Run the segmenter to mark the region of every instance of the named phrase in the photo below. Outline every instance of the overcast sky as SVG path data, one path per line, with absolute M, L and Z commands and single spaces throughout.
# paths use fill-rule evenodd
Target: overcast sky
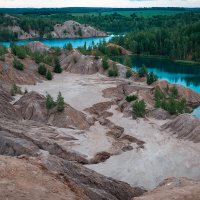
M 19 7 L 71 7 L 200 7 L 200 0 L 0 0 L 0 6 L 1 8 L 10 7 L 14 8 Z

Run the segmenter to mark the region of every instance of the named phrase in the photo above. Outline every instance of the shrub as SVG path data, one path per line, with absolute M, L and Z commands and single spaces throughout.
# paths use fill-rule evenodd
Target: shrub
M 100 54 L 97 50 L 94 56 L 95 59 L 98 60 L 100 56 Z
M 107 50 L 106 55 L 113 56 L 117 56 L 121 54 L 120 50 L 119 49 L 119 48 L 112 46 L 108 47 L 110 48 L 106 48 Z
M 51 50 L 53 50 L 56 56 L 57 56 L 61 55 L 62 51 L 61 52 L 61 48 L 57 47 L 52 47 Z
M 17 56 L 17 57 L 21 59 L 25 59 L 27 54 L 25 47 L 21 46 L 18 46 L 14 44 L 15 45 L 11 45 L 11 50 L 13 54 Z
M 147 84 L 150 85 L 156 81 L 158 80 L 158 76 L 153 73 L 154 72 L 150 72 L 147 76 Z
M 0 45 L 0 57 L 3 57 L 6 52 L 6 48 L 1 44 Z
M 62 112 L 64 109 L 64 97 L 63 99 L 62 95 L 60 91 L 57 98 L 57 103 L 56 101 L 57 105 L 57 110 L 58 112 Z
M 113 77 L 114 75 L 114 73 L 112 69 L 109 69 L 108 71 L 108 75 L 109 77 Z
M 23 71 L 24 70 L 24 66 L 20 61 L 15 58 L 13 62 L 13 67 L 19 70 Z
M 11 88 L 10 93 L 11 96 L 15 96 L 16 94 L 13 88 Z
M 170 92 L 170 96 L 166 96 L 160 89 L 156 89 L 154 95 L 155 103 L 155 107 L 157 108 L 161 108 L 167 111 L 171 114 L 175 114 L 189 112 L 189 108 L 187 106 L 186 100 L 184 99 L 179 100 L 177 99 L 178 95 L 178 90 L 177 92 L 176 88 L 173 88 L 171 94 Z
M 130 78 L 132 75 L 132 71 L 129 67 L 129 69 L 127 69 L 126 74 L 126 78 Z
M 147 76 L 148 72 L 148 71 L 145 65 L 141 65 L 143 66 L 138 70 L 138 73 L 139 77 L 143 77 Z
M 129 95 L 131 96 L 127 96 L 126 99 L 127 102 L 131 102 L 137 100 L 139 98 L 135 95 Z
M 69 51 L 73 50 L 73 47 L 71 43 L 68 43 L 68 44 L 64 46 L 64 50 L 65 49 Z
M 108 58 L 106 57 L 105 56 L 102 60 L 102 65 L 105 71 L 106 70 L 109 68 Z
M 188 109 L 186 100 L 184 98 L 182 99 L 181 100 L 177 102 L 177 107 L 176 105 L 177 109 L 177 112 L 183 114 L 181 113 L 185 113 L 189 112 L 189 109 Z
M 62 73 L 62 70 L 59 59 L 56 57 L 54 60 L 54 65 L 55 63 L 54 68 L 54 72 L 57 73 Z
M 145 100 L 137 100 L 133 105 L 133 113 L 138 117 L 144 117 L 145 115 L 146 105 L 144 101 Z
M 47 72 L 47 70 L 45 66 L 44 65 L 40 65 L 38 68 L 38 73 L 44 76 L 46 76 Z
M 162 105 L 165 110 L 167 111 L 171 114 L 176 114 L 177 112 L 176 105 L 177 107 L 177 102 L 174 98 L 170 98 L 168 101 L 164 101 L 166 102 L 162 104 L 164 105 Z
M 174 85 L 173 87 L 169 89 L 170 93 L 170 96 L 176 98 L 178 97 L 178 91 L 176 87 Z
M 14 82 L 10 91 L 11 96 L 15 96 L 17 93 L 21 94 L 21 89 L 22 88 L 18 87 L 17 86 Z
M 56 103 L 54 101 L 52 96 L 48 94 L 47 93 L 46 100 L 46 108 L 49 110 L 56 106 Z
M 32 56 L 32 57 L 38 65 L 40 63 L 43 61 L 43 55 L 39 52 L 34 52 Z
M 52 80 L 52 74 L 48 69 L 46 76 L 47 81 L 48 80 Z
M 109 77 L 114 77 L 118 76 L 118 69 L 116 65 L 117 64 L 113 64 L 112 69 L 109 69 L 108 73 Z
M 128 56 L 126 56 L 124 61 L 124 65 L 130 68 L 132 68 L 132 62 L 130 57 Z
M 154 93 L 155 107 L 157 108 L 161 108 L 162 106 L 162 101 L 166 98 L 165 95 L 160 89 L 156 88 L 156 89 Z
M 43 53 L 37 51 L 33 53 L 32 52 L 28 54 L 34 59 L 34 60 L 37 64 L 42 63 L 49 64 L 47 65 L 53 66 L 54 64 L 54 58 L 53 56 L 48 54 L 48 53 L 43 52 Z

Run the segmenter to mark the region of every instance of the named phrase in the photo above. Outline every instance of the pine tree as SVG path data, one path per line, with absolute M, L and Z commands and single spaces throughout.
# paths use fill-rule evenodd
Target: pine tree
M 141 65 L 143 66 L 139 69 L 138 73 L 139 77 L 145 77 L 148 73 L 148 71 L 145 65 Z
M 69 51 L 73 50 L 73 47 L 71 43 L 69 43 L 63 47 Z
M 57 98 L 57 111 L 60 112 L 64 111 L 64 97 L 63 99 L 62 95 L 60 91 Z
M 150 85 L 156 81 L 158 80 L 158 76 L 153 73 L 154 72 L 150 72 L 147 76 L 147 84 Z
M 54 72 L 57 73 L 62 73 L 62 70 L 59 59 L 56 57 L 54 61 L 55 66 L 54 67 Z
M 132 71 L 129 67 L 126 72 L 126 78 L 130 78 L 132 75 Z
M 38 68 L 38 73 L 44 76 L 46 76 L 47 70 L 45 66 L 46 65 L 40 65 Z
M 47 80 L 52 80 L 52 73 L 48 70 L 46 77 Z
M 53 106 L 54 108 L 56 104 L 55 103 L 52 96 L 48 94 L 47 93 L 46 100 L 46 108 L 49 110 L 53 108 Z
M 140 100 L 136 101 L 133 105 L 133 113 L 138 117 L 144 117 L 146 108 L 146 104 L 145 104 L 144 100 Z
M 126 56 L 124 61 L 124 65 L 130 68 L 132 68 L 132 62 L 129 56 Z
M 102 60 L 102 65 L 105 71 L 106 70 L 109 68 L 108 58 L 106 57 L 105 56 Z

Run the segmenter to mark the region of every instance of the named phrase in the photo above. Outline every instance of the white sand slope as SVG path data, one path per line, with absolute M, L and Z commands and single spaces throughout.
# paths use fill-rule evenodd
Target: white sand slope
M 36 91 L 44 95 L 47 93 L 51 94 L 56 100 L 59 91 L 61 92 L 66 102 L 76 109 L 80 110 L 84 110 L 86 108 L 90 107 L 94 104 L 100 102 L 106 101 L 107 99 L 102 97 L 102 90 L 106 89 L 107 88 L 113 87 L 117 84 L 116 83 L 101 75 L 100 74 L 88 75 L 70 74 L 72 73 L 62 72 L 64 73 L 55 75 L 53 80 L 51 81 L 45 81 L 36 85 L 30 85 L 22 86 L 22 88 L 27 88 L 28 91 Z
M 114 115 L 109 119 L 117 125 L 122 127 L 125 129 L 125 133 L 135 137 L 145 142 L 145 148 L 137 151 L 134 147 L 134 150 L 125 152 L 119 155 L 111 156 L 106 162 L 93 165 L 87 165 L 87 167 L 100 173 L 129 183 L 134 186 L 142 186 L 148 189 L 152 189 L 165 178 L 173 176 L 182 176 L 196 179 L 200 179 L 200 144 L 195 144 L 189 141 L 178 140 L 167 133 L 160 131 L 160 125 L 166 122 L 151 119 L 147 120 L 142 119 L 138 120 L 134 120 L 122 117 L 123 114 L 115 110 L 114 105 L 110 110 Z M 30 91 L 33 90 L 45 95 L 46 91 L 55 98 L 60 90 L 65 99 L 65 101 L 75 108 L 82 111 L 86 108 L 90 107 L 94 104 L 101 102 L 111 100 L 102 97 L 102 90 L 116 86 L 119 82 L 97 74 L 93 75 L 80 75 L 63 72 L 61 75 L 55 75 L 54 80 L 41 83 L 34 86 L 22 86 Z M 90 128 L 90 130 L 82 135 L 72 135 L 79 140 L 73 142 L 70 148 L 83 154 L 90 158 L 98 152 L 110 149 L 112 142 L 110 138 L 105 134 L 106 132 L 105 128 L 98 124 L 96 124 Z M 63 130 L 64 134 L 68 134 L 67 131 Z
M 142 186 L 148 189 L 152 189 L 164 179 L 168 177 L 176 176 L 181 177 L 188 177 L 196 179 L 200 179 L 200 145 L 192 142 L 186 141 L 181 141 L 159 130 L 159 126 L 149 121 L 141 119 L 137 121 L 131 119 L 123 118 L 122 114 L 112 108 L 111 111 L 115 114 L 109 119 L 120 126 L 125 128 L 125 133 L 133 136 L 146 142 L 144 150 L 126 152 L 117 156 L 113 156 L 105 162 L 100 164 L 92 165 L 87 166 L 87 167 L 107 176 L 113 177 L 120 180 L 127 182 L 135 186 Z

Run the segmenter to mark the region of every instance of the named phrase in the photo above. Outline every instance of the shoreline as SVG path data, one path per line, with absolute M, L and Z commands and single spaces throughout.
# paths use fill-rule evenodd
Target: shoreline
M 175 58 L 175 60 L 168 58 L 170 57 L 159 55 L 153 55 L 141 54 L 137 54 L 133 53 L 130 55 L 127 56 L 136 56 L 141 57 L 154 58 L 162 60 L 169 60 L 175 63 L 179 64 L 188 65 L 188 66 L 193 65 L 200 65 L 200 62 L 187 60 L 176 60 Z M 124 57 L 124 55 L 119 55 L 121 56 L 113 56 L 113 58 L 116 57 Z
M 34 38 L 20 39 L 12 41 L 0 41 L 0 43 L 10 43 L 14 42 L 15 44 L 15 42 L 26 41 L 33 41 L 38 40 L 36 41 L 47 40 L 57 40 L 72 39 L 81 39 L 96 38 L 100 38 L 100 37 L 104 38 L 114 35 L 112 34 L 108 34 L 105 36 L 100 36 L 84 37 L 74 37 L 58 38 L 53 38 L 37 37 Z

